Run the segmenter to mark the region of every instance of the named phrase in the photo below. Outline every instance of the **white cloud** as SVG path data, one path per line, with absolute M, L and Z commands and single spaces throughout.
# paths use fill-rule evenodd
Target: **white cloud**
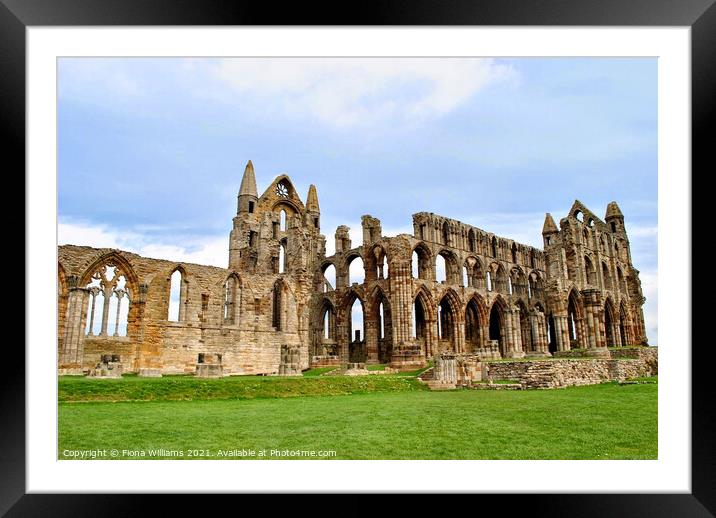
M 449 113 L 486 86 L 497 81 L 515 80 L 518 74 L 512 66 L 496 63 L 493 59 L 477 58 L 278 58 L 234 58 L 223 59 L 212 65 L 215 76 L 224 81 L 240 94 L 248 94 L 265 101 L 255 103 L 262 111 L 279 110 L 284 114 L 301 116 L 308 114 L 324 124 L 337 127 L 346 127 L 392 120 L 422 121 Z
M 216 237 L 196 239 L 182 239 L 182 245 L 166 244 L 158 244 L 153 240 L 138 232 L 121 232 L 106 226 L 82 222 L 59 222 L 58 227 L 58 243 L 79 245 L 100 248 L 115 248 L 135 253 L 145 257 L 220 267 L 226 268 L 228 264 L 228 237 Z

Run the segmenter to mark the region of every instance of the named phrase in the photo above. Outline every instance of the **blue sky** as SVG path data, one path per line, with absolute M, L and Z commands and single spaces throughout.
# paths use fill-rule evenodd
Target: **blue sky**
M 657 344 L 657 61 L 651 58 L 470 59 L 466 58 L 286 59 L 125 59 L 62 58 L 58 66 L 58 210 L 60 243 L 118 247 L 148 256 L 227 266 L 228 235 L 236 208 L 236 196 L 246 161 L 253 160 L 260 193 L 277 174 L 288 173 L 305 200 L 309 183 L 316 183 L 322 212 L 322 229 L 330 247 L 337 224 L 350 225 L 355 245 L 360 243 L 360 215 L 370 214 L 381 219 L 385 235 L 412 231 L 411 214 L 422 211 L 439 213 L 541 248 L 541 227 L 546 211 L 558 221 L 578 198 L 602 218 L 608 202 L 616 199 L 625 215 L 635 265 L 640 271 L 647 303 L 645 313 L 650 343 Z

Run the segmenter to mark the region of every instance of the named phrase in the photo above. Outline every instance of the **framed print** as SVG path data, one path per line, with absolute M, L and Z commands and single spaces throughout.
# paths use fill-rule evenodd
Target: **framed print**
M 606 514 L 629 507 L 636 515 L 713 513 L 713 406 L 706 400 L 710 349 L 691 345 L 691 170 L 712 162 L 706 130 L 712 126 L 716 9 L 707 1 L 674 8 L 669 2 L 608 8 L 593 2 L 515 8 L 466 2 L 446 7 L 422 3 L 407 11 L 388 4 L 361 10 L 355 20 L 306 18 L 313 9 L 275 17 L 217 3 L 212 10 L 182 2 L 168 8 L 106 1 L 91 9 L 76 2 L 3 2 L 3 109 L 9 154 L 27 171 L 26 362 L 4 395 L 6 457 L 3 509 L 20 516 L 52 506 L 59 515 L 98 505 L 122 515 L 133 500 L 117 493 L 394 492 L 531 493 L 522 505 L 558 501 L 561 514 Z M 97 493 L 81 503 L 64 493 Z

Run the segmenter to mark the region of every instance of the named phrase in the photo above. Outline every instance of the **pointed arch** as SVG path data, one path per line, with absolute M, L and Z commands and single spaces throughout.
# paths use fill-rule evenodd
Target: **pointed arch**
M 387 254 L 383 246 L 378 243 L 371 248 L 364 260 L 366 275 L 365 281 L 371 281 L 388 278 L 388 270 L 387 266 L 388 262 L 387 258 Z
M 437 255 L 436 259 L 436 280 L 440 280 L 437 276 L 439 270 L 438 261 L 442 258 L 444 262 L 445 276 L 445 282 L 448 284 L 460 285 L 460 271 L 457 256 L 452 252 L 443 248 Z
M 432 254 L 428 246 L 424 242 L 420 242 L 413 247 L 412 256 L 412 274 L 414 279 L 431 280 L 435 278 L 432 263 Z
M 484 347 L 485 337 L 489 317 L 484 299 L 475 292 L 466 305 L 465 312 L 465 343 L 467 352 L 473 352 Z
M 412 337 L 419 341 L 427 343 L 429 329 L 428 324 L 434 320 L 432 311 L 433 305 L 433 301 L 431 295 L 422 285 L 417 291 L 413 297 L 412 332 Z
M 379 286 L 376 286 L 371 295 L 371 318 L 376 324 L 376 329 L 378 352 L 378 359 L 380 363 L 389 363 L 392 356 L 393 333 L 392 314 L 392 310 L 390 300 Z
M 336 269 L 335 265 L 331 262 L 325 262 L 321 267 L 322 280 L 321 283 L 321 292 L 325 293 L 330 292 L 335 290 L 336 284 Z
M 285 330 L 286 326 L 287 288 L 283 279 L 279 278 L 274 283 L 272 291 L 272 325 L 276 331 L 281 331 Z
M 239 323 L 240 306 L 241 298 L 241 282 L 237 272 L 232 272 L 227 278 L 224 284 L 224 295 L 223 318 L 224 323 L 228 325 L 235 325 Z
M 568 333 L 570 344 L 570 348 L 577 348 L 584 345 L 584 336 L 582 331 L 583 311 L 582 299 L 575 288 L 570 290 L 567 299 L 567 320 Z
M 127 336 L 131 310 L 134 318 L 135 306 L 131 303 L 138 292 L 137 276 L 128 261 L 119 253 L 112 251 L 96 258 L 89 266 L 81 276 L 79 286 L 84 286 L 88 293 L 88 304 L 84 318 L 86 323 L 85 334 L 92 335 L 118 337 Z
M 498 295 L 493 302 L 490 308 L 488 328 L 488 335 L 490 342 L 494 345 L 496 344 L 500 353 L 503 357 L 506 356 L 505 315 L 508 306 L 502 296 Z
M 358 250 L 354 250 L 347 254 L 345 261 L 345 272 L 347 272 L 348 286 L 351 286 L 355 283 L 362 284 L 366 281 L 365 271 L 365 265 L 362 257 Z

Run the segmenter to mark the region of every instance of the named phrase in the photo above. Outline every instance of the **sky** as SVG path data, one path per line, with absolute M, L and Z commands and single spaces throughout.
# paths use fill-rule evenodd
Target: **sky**
M 333 235 L 338 224 L 349 225 L 354 247 L 361 243 L 360 217 L 366 213 L 381 219 L 384 236 L 412 231 L 412 214 L 425 211 L 440 214 L 542 249 L 541 228 L 547 211 L 559 222 L 577 198 L 602 219 L 608 202 L 617 201 L 624 214 L 634 265 L 639 270 L 646 302 L 644 309 L 649 342 L 657 345 L 657 60 L 653 58 L 224 58 L 60 58 L 58 64 L 58 243 L 119 248 L 150 257 L 227 267 L 228 238 L 236 208 L 236 197 L 247 160 L 253 160 L 260 195 L 278 174 L 288 174 L 305 202 L 309 184 L 316 184 L 321 208 L 321 229 L 327 240 L 328 255 L 333 254 Z

